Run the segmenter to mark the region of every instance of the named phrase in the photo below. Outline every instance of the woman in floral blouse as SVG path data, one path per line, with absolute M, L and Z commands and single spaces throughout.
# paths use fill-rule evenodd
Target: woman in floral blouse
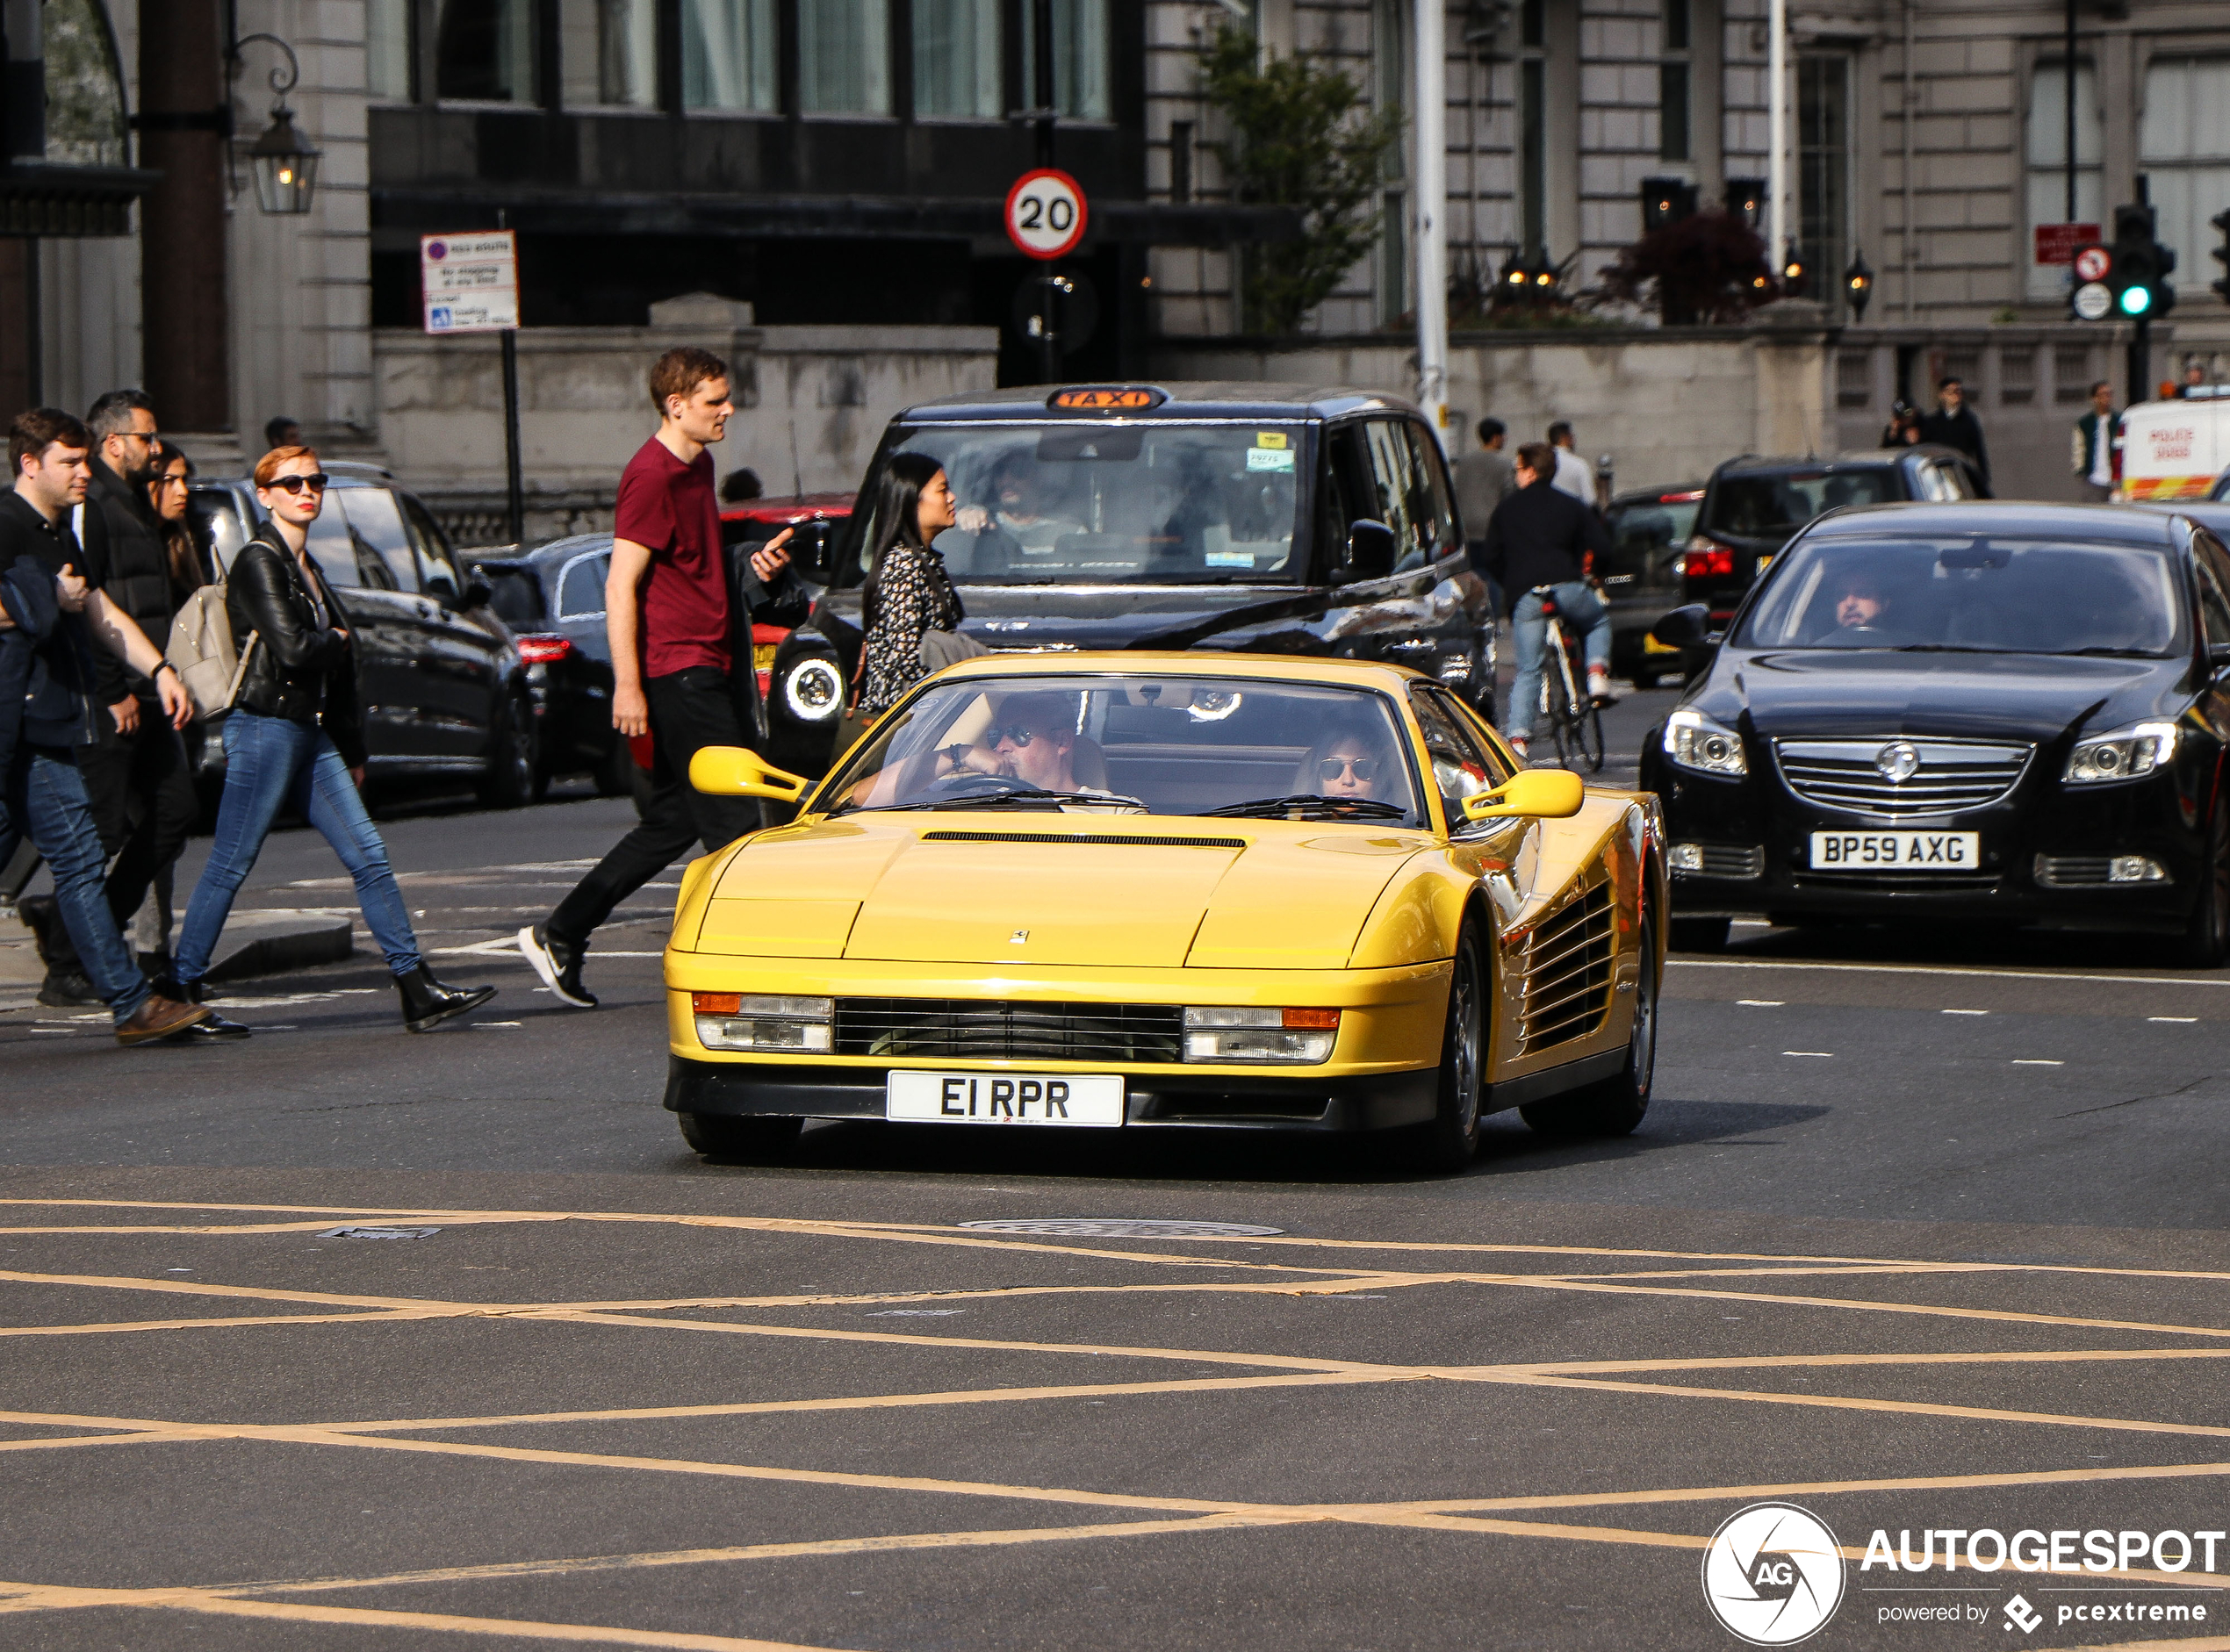
M 925 632 L 956 630 L 965 614 L 939 553 L 932 547 L 938 534 L 955 524 L 955 506 L 943 468 L 927 454 L 903 453 L 894 456 L 884 473 L 874 517 L 880 538 L 864 593 L 863 684 L 858 707 L 862 716 L 880 715 L 928 672 L 920 655 Z

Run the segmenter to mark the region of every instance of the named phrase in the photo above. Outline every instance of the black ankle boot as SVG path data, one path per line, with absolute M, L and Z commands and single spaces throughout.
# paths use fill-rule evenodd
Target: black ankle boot
M 494 995 L 496 988 L 489 986 L 461 990 L 445 987 L 423 962 L 408 974 L 395 977 L 401 1002 L 406 1028 L 412 1033 L 428 1031 L 443 1021 L 478 1007 Z

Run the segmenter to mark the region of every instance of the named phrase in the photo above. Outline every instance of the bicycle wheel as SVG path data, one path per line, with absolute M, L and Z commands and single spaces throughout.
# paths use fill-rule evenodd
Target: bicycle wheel
M 1606 759 L 1606 749 L 1600 709 L 1590 702 L 1586 707 L 1577 725 L 1578 744 L 1580 754 L 1585 757 L 1591 772 L 1601 772 Z

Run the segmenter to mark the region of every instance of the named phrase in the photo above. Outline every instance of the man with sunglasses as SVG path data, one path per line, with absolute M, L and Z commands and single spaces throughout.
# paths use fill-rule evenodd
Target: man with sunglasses
M 110 867 L 104 892 L 119 927 L 129 934 L 133 919 L 160 873 L 175 863 L 198 815 L 198 801 L 182 737 L 161 713 L 155 683 L 105 649 L 96 656 L 98 739 L 81 752 L 78 765 Z M 70 517 L 83 553 L 85 582 L 129 617 L 158 649 L 167 644 L 177 603 L 164 534 L 147 487 L 157 474 L 158 427 L 152 403 L 139 389 L 110 391 L 94 403 L 85 420 L 94 441 L 87 498 Z M 60 925 L 35 907 L 28 915 L 40 930 L 49 966 L 39 998 L 48 1004 L 98 1002 Z M 167 959 L 155 971 L 167 975 Z

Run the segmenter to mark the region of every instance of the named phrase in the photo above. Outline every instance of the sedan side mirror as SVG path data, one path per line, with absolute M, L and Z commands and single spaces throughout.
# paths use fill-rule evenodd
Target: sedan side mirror
M 809 521 L 795 524 L 793 542 L 793 565 L 802 578 L 816 585 L 827 585 L 832 576 L 833 524 L 827 518 L 816 516 Z
M 486 607 L 492 600 L 492 587 L 483 571 L 475 564 L 468 576 L 467 583 L 459 605 L 461 610 L 468 612 Z
M 741 747 L 709 746 L 699 749 L 691 758 L 688 779 L 693 788 L 706 794 L 761 797 L 795 803 L 814 782 L 766 765 L 757 754 Z
M 1663 615 L 1651 629 L 1650 636 L 1658 643 L 1674 648 L 1702 647 L 1709 639 L 1708 627 L 1709 613 L 1707 605 L 1697 603 L 1678 607 Z
M 1579 777 L 1570 771 L 1542 769 L 1521 772 L 1495 791 L 1476 794 L 1463 801 L 1462 813 L 1466 823 L 1508 817 L 1569 818 L 1579 812 L 1585 800 L 1585 786 Z
M 1350 524 L 1345 558 L 1336 576 L 1342 584 L 1385 578 L 1392 573 L 1397 558 L 1394 531 L 1385 524 L 1373 520 L 1358 520 Z

